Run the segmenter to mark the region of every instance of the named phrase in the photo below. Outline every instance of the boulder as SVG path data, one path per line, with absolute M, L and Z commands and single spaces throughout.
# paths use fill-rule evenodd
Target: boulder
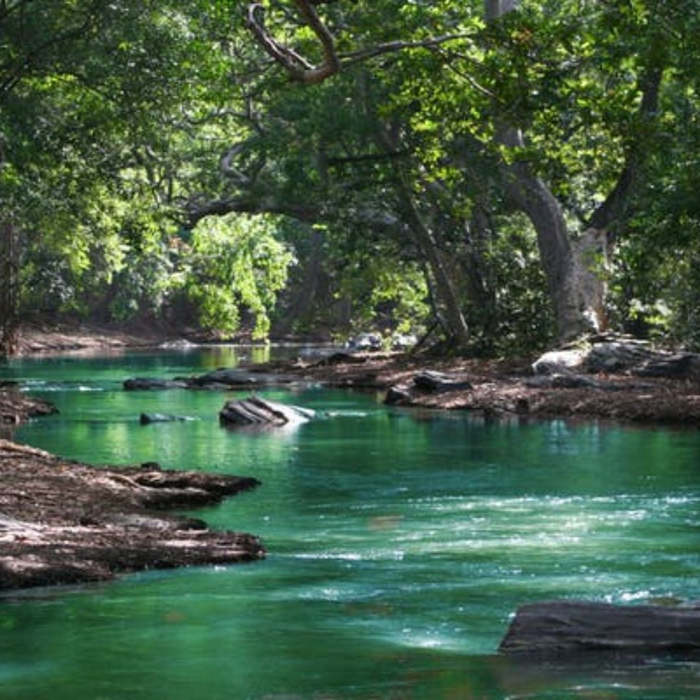
M 418 389 L 430 393 L 435 393 L 454 390 L 469 390 L 474 387 L 470 382 L 454 375 L 430 370 L 426 370 L 416 374 L 413 378 L 413 384 Z
M 670 607 L 655 605 L 626 606 L 584 601 L 560 600 L 525 605 L 519 608 L 499 648 L 503 653 L 549 653 L 594 650 L 604 650 L 640 652 L 679 651 L 700 651 L 700 605 Z
M 137 378 L 128 379 L 123 382 L 123 386 L 125 390 L 159 390 L 175 388 L 187 388 L 187 382 L 179 380 L 169 380 L 157 378 L 143 378 L 139 377 Z
M 566 349 L 549 351 L 545 353 L 533 363 L 532 368 L 535 375 L 545 375 L 561 373 L 568 370 L 581 367 L 587 354 L 586 350 L 580 349 Z
M 268 401 L 255 396 L 240 400 L 228 401 L 219 413 L 221 424 L 237 426 L 253 425 L 262 426 L 277 426 L 292 425 L 308 421 L 315 416 L 314 410 Z
M 407 385 L 399 384 L 389 388 L 386 394 L 384 401 L 385 405 L 401 405 L 410 403 L 412 399 L 410 389 Z
M 537 375 L 571 374 L 572 372 L 601 373 L 631 373 L 639 376 L 679 378 L 700 377 L 700 354 L 690 353 L 673 353 L 651 350 L 649 342 L 625 337 L 617 338 L 611 335 L 594 338 L 579 347 L 567 348 L 546 352 L 532 364 L 532 370 Z
M 362 333 L 350 339 L 346 342 L 346 347 L 355 350 L 380 350 L 382 347 L 382 339 L 380 335 L 375 333 Z

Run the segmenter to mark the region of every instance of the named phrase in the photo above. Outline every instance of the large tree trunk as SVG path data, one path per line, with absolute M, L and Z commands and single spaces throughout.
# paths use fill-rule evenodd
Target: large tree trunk
M 544 182 L 533 174 L 525 163 L 516 163 L 504 167 L 507 191 L 511 199 L 528 217 L 535 228 L 542 267 L 545 273 L 556 322 L 559 340 L 569 340 L 589 331 L 602 329 L 605 325 L 602 313 L 605 295 L 605 281 L 596 268 L 597 257 L 590 255 L 589 236 L 582 237 L 580 245 L 573 245 L 561 205 Z M 495 21 L 518 7 L 519 0 L 485 0 L 485 15 L 487 21 Z M 499 142 L 510 147 L 524 146 L 522 131 L 510 124 L 501 124 L 496 137 Z
M 0 228 L 0 356 L 8 356 L 16 353 L 18 349 L 19 319 L 19 245 L 17 229 L 10 223 L 4 223 Z
M 560 340 L 569 340 L 589 331 L 600 330 L 605 326 L 604 314 L 605 282 L 598 268 L 601 250 L 601 238 L 594 232 L 588 232 L 577 241 L 572 243 L 561 206 L 544 182 L 531 174 L 524 164 L 516 164 L 507 168 L 508 190 L 510 197 L 530 219 L 536 231 L 541 262 L 546 276 Z

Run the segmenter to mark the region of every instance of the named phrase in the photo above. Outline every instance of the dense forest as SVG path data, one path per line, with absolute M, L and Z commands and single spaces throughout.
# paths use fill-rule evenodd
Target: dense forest
M 608 327 L 696 349 L 700 346 L 700 16 L 698 0 L 268 0 L 258 3 L 224 0 L 1 0 L 0 10 L 0 352 L 12 354 L 21 323 L 38 318 L 82 317 L 101 322 L 143 320 L 211 330 L 228 337 L 245 329 L 255 339 L 320 333 L 339 337 L 358 331 L 427 334 L 455 351 L 485 354 L 519 352 Z

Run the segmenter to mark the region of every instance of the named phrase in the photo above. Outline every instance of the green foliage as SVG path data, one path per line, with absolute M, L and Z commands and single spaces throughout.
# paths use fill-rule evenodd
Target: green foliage
M 255 318 L 253 339 L 266 339 L 270 326 L 270 313 L 274 306 L 277 294 L 285 285 L 288 267 L 294 260 L 292 253 L 275 237 L 276 223 L 272 217 L 235 216 L 209 217 L 201 220 L 193 231 L 185 285 L 189 296 L 199 309 L 199 318 L 201 326 L 230 335 L 239 329 L 242 309 L 250 312 Z

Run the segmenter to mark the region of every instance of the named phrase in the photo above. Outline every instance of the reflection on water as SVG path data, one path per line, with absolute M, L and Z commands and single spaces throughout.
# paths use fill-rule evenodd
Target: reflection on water
M 271 556 L 253 565 L 139 573 L 108 585 L 19 595 L 0 604 L 0 698 L 260 698 L 691 697 L 699 695 L 698 661 L 591 658 L 550 662 L 503 658 L 495 653 L 510 616 L 520 603 L 556 597 L 582 597 L 628 604 L 700 598 L 700 560 L 697 547 L 700 524 L 699 433 L 632 429 L 596 424 L 486 422 L 456 413 L 448 415 L 384 408 L 373 395 L 299 387 L 293 391 L 264 390 L 265 397 L 316 409 L 321 416 L 293 431 L 239 432 L 221 429 L 216 415 L 225 401 L 245 393 L 187 391 L 123 392 L 120 383 L 126 376 L 184 376 L 238 363 L 248 350 L 216 349 L 164 354 L 143 353 L 105 358 L 52 358 L 14 362 L 1 368 L 0 377 L 19 378 L 57 404 L 62 413 L 20 428 L 17 438 L 73 458 L 103 463 L 161 462 L 164 467 L 196 468 L 256 476 L 263 486 L 196 514 L 217 527 L 248 530 L 262 536 Z M 196 421 L 139 425 L 141 411 L 192 416 Z

